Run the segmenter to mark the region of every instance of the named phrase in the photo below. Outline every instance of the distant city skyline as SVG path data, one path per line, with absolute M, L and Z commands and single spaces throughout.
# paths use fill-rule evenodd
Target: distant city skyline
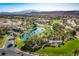
M 75 10 L 79 10 L 79 3 L 0 3 L 0 12 L 14 12 L 26 10 L 31 10 L 29 9 L 33 10 L 46 11 L 64 11 Z

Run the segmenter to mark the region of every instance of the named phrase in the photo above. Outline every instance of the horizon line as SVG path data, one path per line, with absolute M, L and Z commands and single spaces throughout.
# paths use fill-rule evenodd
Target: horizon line
M 31 11 L 43 12 L 47 12 L 56 11 L 79 11 L 79 10 L 48 10 L 44 11 L 43 9 L 43 11 L 41 10 L 29 9 L 25 10 L 17 11 L 0 11 L 1 12 L 17 12 L 28 11 L 28 10 Z

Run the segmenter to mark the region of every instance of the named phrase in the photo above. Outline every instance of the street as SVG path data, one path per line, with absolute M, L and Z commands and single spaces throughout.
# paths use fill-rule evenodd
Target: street
M 15 37 L 11 36 L 8 36 L 8 38 L 2 49 L 0 49 L 0 56 L 31 56 L 33 55 L 28 52 L 24 52 L 15 47 L 15 43 L 13 39 Z M 12 44 L 12 46 L 8 46 L 11 44 Z

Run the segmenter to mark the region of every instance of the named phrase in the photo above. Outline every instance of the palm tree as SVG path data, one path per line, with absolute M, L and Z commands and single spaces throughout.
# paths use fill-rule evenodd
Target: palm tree
M 74 51 L 74 56 L 78 56 L 79 54 L 79 48 L 76 48 Z

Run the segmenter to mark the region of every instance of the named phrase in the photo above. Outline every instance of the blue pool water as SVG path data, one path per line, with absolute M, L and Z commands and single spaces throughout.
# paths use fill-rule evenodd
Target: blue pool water
M 43 32 L 45 29 L 43 28 L 37 27 L 39 28 L 33 28 L 30 32 L 22 34 L 21 38 L 24 42 L 26 40 L 31 36 L 36 35 Z

